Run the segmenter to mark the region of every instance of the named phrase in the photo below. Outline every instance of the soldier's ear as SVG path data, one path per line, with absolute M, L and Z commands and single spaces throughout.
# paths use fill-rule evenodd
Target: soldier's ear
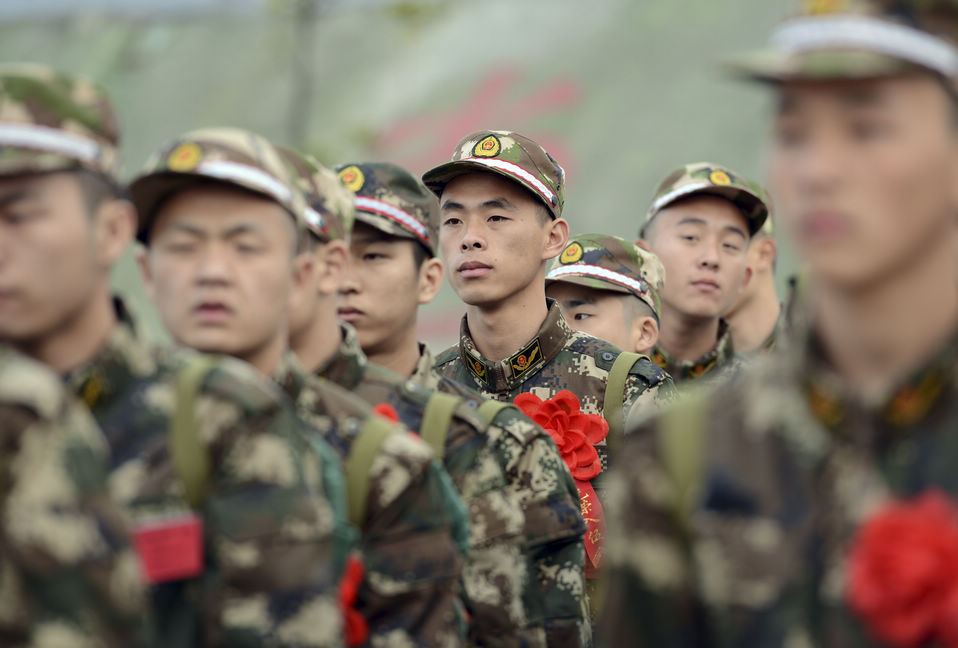
M 552 259 L 559 255 L 567 245 L 570 233 L 570 229 L 567 221 L 561 218 L 557 218 L 547 225 L 547 233 L 546 246 L 543 252 L 542 260 L 545 261 Z
M 641 354 L 648 355 L 655 346 L 658 340 L 659 334 L 659 328 L 654 316 L 639 316 L 633 318 L 630 333 L 630 350 Z
M 418 300 L 419 305 L 430 303 L 438 294 L 442 285 L 444 274 L 444 268 L 440 259 L 435 256 L 424 261 L 421 265 L 419 271 Z
M 108 271 L 133 241 L 137 220 L 135 209 L 130 201 L 119 199 L 104 200 L 97 208 L 93 218 L 95 247 L 98 263 Z
M 334 296 L 338 293 L 346 278 L 349 260 L 349 253 L 346 243 L 341 240 L 336 240 L 319 245 L 314 255 L 315 269 L 313 273 L 316 282 L 315 287 L 318 293 L 324 296 Z
M 156 294 L 152 271 L 149 262 L 149 250 L 142 246 L 137 246 L 135 253 L 135 259 L 140 272 L 141 277 L 145 292 L 151 301 L 155 301 Z

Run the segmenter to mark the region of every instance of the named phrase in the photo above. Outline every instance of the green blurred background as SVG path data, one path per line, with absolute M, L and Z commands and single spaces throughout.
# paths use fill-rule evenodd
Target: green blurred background
M 764 89 L 729 79 L 721 72 L 723 59 L 763 45 L 772 26 L 785 15 L 788 0 L 470 0 L 1 0 L 0 5 L 0 59 L 42 62 L 96 79 L 111 91 L 123 129 L 123 152 L 128 175 L 134 172 L 152 149 L 183 130 L 227 124 L 255 130 L 280 143 L 313 153 L 324 163 L 389 159 L 419 173 L 448 158 L 461 135 L 482 128 L 515 129 L 540 141 L 568 171 L 565 214 L 574 232 L 601 231 L 632 238 L 656 185 L 675 165 L 696 160 L 712 160 L 760 178 L 768 96 Z M 463 307 L 446 287 L 440 297 L 422 312 L 421 335 L 437 347 L 455 341 Z M 137 271 L 129 255 L 116 270 L 115 280 L 153 336 L 162 336 L 156 317 L 140 289 Z M 778 268 L 783 277 L 795 266 L 786 248 Z

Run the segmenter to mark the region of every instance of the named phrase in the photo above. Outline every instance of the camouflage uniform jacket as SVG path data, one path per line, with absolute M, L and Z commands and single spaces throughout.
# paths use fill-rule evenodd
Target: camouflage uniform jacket
M 891 496 L 906 499 L 934 487 L 958 499 L 958 334 L 931 361 L 883 399 L 867 402 L 855 395 L 829 369 L 818 346 L 807 336 L 757 360 L 735 379 L 695 394 L 661 417 L 640 423 L 626 438 L 621 467 L 608 475 L 607 514 L 611 522 L 606 555 L 609 585 L 607 604 L 598 635 L 606 646 L 797 646 L 850 647 L 875 645 L 846 602 L 847 553 L 862 524 Z M 702 463 L 678 462 L 675 458 L 693 456 L 704 451 Z M 666 441 L 679 433 L 679 446 Z
M 57 376 L 44 367 L 9 350 L 0 349 L 0 469 L 3 519 L 0 529 L 0 646 L 66 646 L 87 647 L 145 645 L 143 621 L 146 615 L 146 599 L 135 554 L 130 548 L 126 517 L 110 502 L 107 491 L 108 453 L 106 443 L 89 413 L 69 396 Z
M 719 325 L 718 339 L 714 348 L 702 357 L 694 361 L 678 361 L 672 358 L 668 354 L 660 345 L 656 345 L 651 356 L 653 362 L 671 375 L 674 381 L 678 384 L 707 377 L 710 381 L 720 377 L 727 376 L 741 368 L 743 362 L 742 358 L 735 353 L 732 342 L 731 331 L 727 321 L 721 318 Z
M 464 507 L 443 467 L 434 459 L 431 450 L 421 439 L 397 425 L 396 432 L 386 438 L 371 466 L 369 480 L 369 498 L 359 530 L 361 554 L 365 572 L 356 607 L 369 624 L 370 645 L 459 646 L 464 634 L 464 621 L 458 589 L 469 532 Z M 326 379 L 304 373 L 290 352 L 273 377 L 295 403 L 300 414 L 312 423 L 345 462 L 365 420 L 374 415 L 368 403 Z M 351 421 L 345 425 L 331 426 L 331 420 Z
M 342 643 L 342 621 L 336 592 L 348 534 L 343 483 L 336 456 L 328 447 L 307 441 L 307 428 L 278 389 L 257 376 L 252 367 L 223 357 L 201 382 L 196 414 L 211 463 L 207 493 L 198 513 L 202 516 L 205 569 L 199 576 L 155 585 L 151 591 L 159 635 L 157 645 L 182 646 L 336 646 Z M 198 356 L 190 351 L 152 349 L 137 340 L 129 325 L 119 324 L 97 356 L 66 378 L 91 409 L 112 450 L 111 493 L 139 521 L 153 521 L 189 513 L 182 482 L 174 471 L 169 452 L 170 423 L 176 407 L 175 385 L 182 369 Z
M 534 339 L 510 357 L 500 362 L 487 361 L 477 350 L 469 332 L 466 316 L 462 319 L 459 345 L 446 350 L 437 357 L 435 367 L 439 374 L 457 382 L 477 388 L 484 397 L 510 402 L 521 393 L 529 392 L 544 400 L 552 397 L 562 390 L 569 390 L 579 398 L 582 413 L 602 415 L 607 379 L 612 366 L 621 351 L 609 343 L 571 328 L 564 319 L 557 303 L 550 298 L 548 315 Z M 633 366 L 626 381 L 623 403 L 626 412 L 655 408 L 673 397 L 674 387 L 668 374 L 642 356 Z M 607 444 L 605 440 L 597 447 L 604 471 L 608 467 Z
M 512 407 L 500 413 L 490 425 L 475 412 L 483 400 L 475 392 L 434 374 L 431 354 L 422 344 L 418 373 L 409 381 L 366 362 L 352 328 L 344 325 L 344 342 L 338 353 L 322 370 L 323 374 L 371 402 L 388 402 L 396 408 L 402 422 L 411 429 L 420 429 L 429 395 L 437 391 L 464 399 L 446 441 L 445 465 L 469 508 L 472 534 L 470 556 L 465 568 L 467 595 L 471 590 L 505 601 L 514 593 L 529 603 L 530 620 L 523 613 L 521 638 L 515 630 L 508 636 L 493 637 L 495 633 L 507 629 L 504 620 L 483 629 L 484 621 L 473 613 L 470 639 L 483 645 L 545 645 L 548 627 L 548 646 L 581 646 L 582 599 L 575 582 L 581 578 L 582 562 L 580 540 L 585 528 L 578 511 L 576 491 L 553 442 L 542 429 Z M 482 538 L 504 527 L 506 520 L 496 523 L 495 510 L 515 510 L 517 562 L 513 562 L 510 545 Z M 491 493 L 508 498 L 508 503 L 485 503 Z M 494 608 L 482 616 L 503 615 Z M 477 554 L 477 547 L 490 546 L 490 550 Z

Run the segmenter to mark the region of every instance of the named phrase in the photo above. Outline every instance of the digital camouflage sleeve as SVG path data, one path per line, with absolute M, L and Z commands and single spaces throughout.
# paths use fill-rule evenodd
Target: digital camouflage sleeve
M 3 517 L 0 526 L 0 644 L 7 646 L 65 646 L 88 647 L 145 645 L 148 619 L 145 592 L 136 556 L 131 549 L 126 516 L 109 500 L 107 489 L 108 449 L 90 414 L 67 394 L 58 378 L 44 367 L 13 352 L 0 348 L 0 488 Z

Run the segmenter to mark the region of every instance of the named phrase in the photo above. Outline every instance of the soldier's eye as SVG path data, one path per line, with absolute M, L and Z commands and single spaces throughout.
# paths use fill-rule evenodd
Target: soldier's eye
M 509 219 L 499 215 L 494 215 L 487 218 L 491 222 L 504 222 Z
M 442 226 L 452 226 L 461 223 L 460 219 L 453 217 L 448 217 L 441 222 Z
M 592 314 L 585 313 L 579 312 L 581 313 L 576 313 L 574 316 L 574 320 L 577 321 L 582 321 L 592 316 L 590 315 Z

